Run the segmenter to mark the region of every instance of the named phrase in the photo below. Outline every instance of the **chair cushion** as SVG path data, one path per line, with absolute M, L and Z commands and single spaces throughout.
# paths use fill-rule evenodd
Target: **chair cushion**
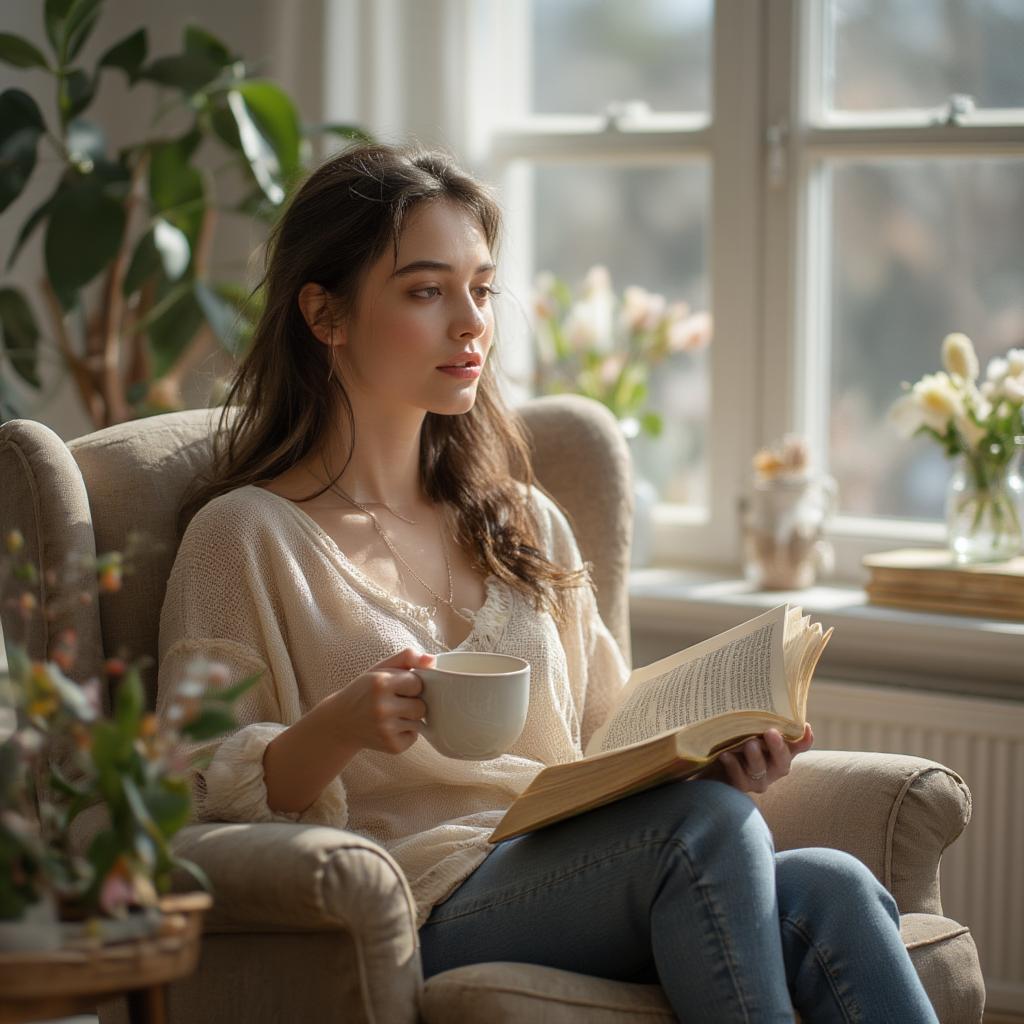
M 676 1019 L 660 986 L 615 981 L 545 966 L 514 962 L 492 962 L 464 966 L 445 971 L 428 979 L 421 995 L 420 1011 L 423 1024 L 459 1024 L 484 1021 L 493 1024 L 508 1022 L 542 1024 L 627 1024 L 634 1021 L 646 1024 L 675 1024 Z
M 636 1022 L 673 1024 L 676 1020 L 660 986 L 626 983 L 533 964 L 504 962 L 463 965 L 428 978 L 421 996 L 420 1011 L 423 1024 L 458 1024 L 485 1020 L 490 1024 L 602 1024 L 629 1024 Z M 906 914 L 901 919 L 901 932 L 916 968 L 942 1024 L 978 1024 L 984 1003 L 982 976 L 973 939 L 967 927 L 935 914 Z

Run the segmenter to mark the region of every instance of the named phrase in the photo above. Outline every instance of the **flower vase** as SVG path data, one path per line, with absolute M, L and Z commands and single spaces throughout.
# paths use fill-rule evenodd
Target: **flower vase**
M 989 454 L 967 453 L 958 456 L 947 490 L 946 517 L 949 548 L 956 563 L 969 563 L 1001 561 L 1014 557 L 1024 549 L 1024 481 L 1021 474 L 1021 457 L 1024 450 L 1024 436 L 1017 436 L 1008 459 L 996 457 L 1002 453 L 997 448 Z
M 620 421 L 630 455 L 633 504 L 633 526 L 630 551 L 630 568 L 641 568 L 648 565 L 653 554 L 654 534 L 654 513 L 659 495 L 656 487 L 644 474 L 640 468 L 636 444 L 639 433 L 639 426 L 636 419 Z

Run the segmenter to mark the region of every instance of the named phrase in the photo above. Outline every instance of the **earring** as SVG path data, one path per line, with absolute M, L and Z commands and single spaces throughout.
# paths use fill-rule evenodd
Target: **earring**
M 330 354 L 328 355 L 329 371 L 327 379 L 327 386 L 330 387 L 333 377 L 334 365 L 333 350 L 330 350 Z

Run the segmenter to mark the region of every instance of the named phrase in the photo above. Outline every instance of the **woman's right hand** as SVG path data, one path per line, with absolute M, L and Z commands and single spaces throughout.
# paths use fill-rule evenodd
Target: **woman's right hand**
M 416 741 L 422 729 L 422 721 L 427 711 L 425 703 L 419 696 L 423 687 L 422 680 L 410 669 L 432 667 L 436 657 L 407 648 L 378 663 L 350 684 L 327 699 L 331 703 L 330 714 L 344 743 L 355 750 L 371 749 L 393 754 L 402 753 Z

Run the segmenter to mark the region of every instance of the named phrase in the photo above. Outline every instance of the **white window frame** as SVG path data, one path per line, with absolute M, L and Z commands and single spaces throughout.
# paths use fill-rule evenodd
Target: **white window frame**
M 780 399 L 764 405 L 760 436 L 768 440 L 793 429 L 814 440 L 827 438 L 829 380 L 826 348 L 813 346 L 811 339 L 830 336 L 829 291 L 822 283 L 829 276 L 828 197 L 823 160 L 935 156 L 972 157 L 1024 155 L 1024 111 L 984 111 L 960 123 L 935 123 L 939 112 L 915 110 L 867 114 L 828 113 L 821 107 L 822 83 L 813 80 L 827 68 L 828 56 L 823 53 L 826 0 L 774 0 L 766 6 L 765 133 L 774 125 L 782 131 L 785 165 L 792 169 L 781 191 L 765 178 L 764 189 L 764 253 L 784 254 L 784 258 L 765 260 L 763 342 L 766 358 L 765 392 Z M 888 547 L 944 543 L 945 525 L 934 521 L 838 516 L 829 531 L 836 550 L 836 577 L 861 583 L 867 576 L 860 564 L 864 555 Z M 819 469 L 827 467 L 827 455 L 820 445 L 812 452 Z
M 825 117 L 811 84 L 821 69 L 825 0 L 716 0 L 713 33 L 713 117 L 660 115 L 643 124 L 623 120 L 616 131 L 602 116 L 524 117 L 529 39 L 521 0 L 329 0 L 325 40 L 330 62 L 351 61 L 357 70 L 345 80 L 353 95 L 340 111 L 327 98 L 327 115 L 354 116 L 387 142 L 417 137 L 447 145 L 476 173 L 499 184 L 508 227 L 501 259 L 505 288 L 528 311 L 533 271 L 529 182 L 515 160 L 638 163 L 711 159 L 710 300 L 715 335 L 709 351 L 710 422 L 707 433 L 708 508 L 701 510 L 666 503 L 656 507 L 655 563 L 740 571 L 739 501 L 749 488 L 751 457 L 757 449 L 794 430 L 808 436 L 816 469 L 827 469 L 828 350 L 810 341 L 829 336 L 828 289 L 819 286 L 829 260 L 826 182 L 821 170 L 824 157 L 1024 155 L 1024 111 L 987 112 L 961 124 L 931 124 L 927 111 Z M 943 542 L 942 523 L 842 516 L 832 523 L 837 580 L 863 582 L 862 556 L 886 547 Z M 525 334 L 515 369 L 528 369 L 531 355 Z

